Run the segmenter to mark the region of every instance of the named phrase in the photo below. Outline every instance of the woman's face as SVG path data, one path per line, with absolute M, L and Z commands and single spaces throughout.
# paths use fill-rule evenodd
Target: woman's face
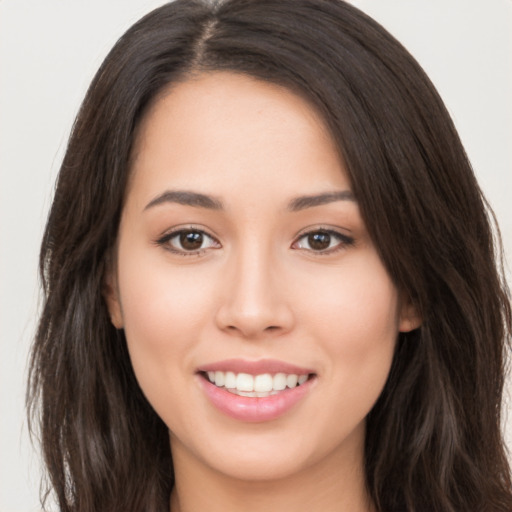
M 416 327 L 412 308 L 401 306 L 400 298 L 368 235 L 341 159 L 326 129 L 314 110 L 300 97 L 283 88 L 240 75 L 212 72 L 175 85 L 152 106 L 142 123 L 135 144 L 132 175 L 120 226 L 116 268 L 107 280 L 107 300 L 114 325 L 124 329 L 135 374 L 147 398 L 169 429 L 174 459 L 243 479 L 280 478 L 319 464 L 338 466 L 341 460 L 358 465 L 362 460 L 365 418 L 379 396 L 388 375 L 398 332 Z

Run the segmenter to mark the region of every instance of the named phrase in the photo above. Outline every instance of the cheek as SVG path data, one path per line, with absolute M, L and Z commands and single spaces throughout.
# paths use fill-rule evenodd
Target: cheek
M 364 421 L 380 395 L 387 379 L 392 362 L 398 331 L 397 309 L 398 297 L 396 290 L 380 262 L 372 259 L 344 267 L 335 286 L 332 278 L 323 283 L 317 281 L 321 289 L 317 288 L 304 312 L 311 319 L 309 338 L 315 340 L 315 351 L 325 363 L 321 377 L 325 391 L 318 398 L 313 415 L 321 425 L 322 439 L 327 447 L 333 446 L 358 428 L 364 428 Z
M 132 366 L 138 382 L 146 397 L 162 420 L 171 428 L 181 425 L 181 431 L 196 430 L 194 415 L 181 414 L 178 423 L 173 411 L 188 411 L 190 397 L 183 392 L 188 386 L 187 376 L 193 375 L 194 367 L 205 327 L 205 318 L 211 317 L 213 292 L 204 286 L 214 286 L 211 277 L 208 281 L 194 265 L 186 266 L 177 271 L 163 259 L 153 257 L 146 251 L 137 252 L 133 250 L 122 259 L 118 271 L 125 333 Z
M 317 318 L 315 325 L 328 333 L 335 344 L 336 339 L 357 339 L 354 348 L 370 345 L 390 337 L 394 338 L 398 331 L 398 294 L 395 287 L 374 251 L 369 251 L 357 258 L 348 258 L 344 265 L 323 273 L 317 272 L 308 285 L 304 284 L 301 288 L 314 290 L 309 296 L 308 303 L 304 305 L 304 311 L 314 312 L 312 316 Z
M 313 290 L 309 297 L 309 301 L 301 306 L 302 318 L 309 318 L 309 337 L 317 340 L 319 350 L 329 355 L 326 375 L 345 390 L 350 389 L 354 390 L 353 398 L 357 399 L 356 389 L 368 390 L 368 400 L 375 400 L 380 392 L 388 375 L 398 334 L 398 294 L 395 287 L 376 254 L 370 252 L 353 260 L 347 257 L 344 265 L 324 276 L 320 272 L 308 284 L 303 283 L 302 289 L 308 287 Z
M 129 253 L 125 250 L 118 269 L 119 288 L 126 337 L 134 369 L 139 379 L 145 379 L 144 375 L 165 376 L 175 375 L 176 366 L 187 367 L 204 326 L 202 320 L 210 313 L 212 293 L 205 286 L 211 286 L 211 280 L 201 279 L 201 272 L 192 265 L 183 267 L 176 271 L 160 254 L 157 258 L 149 251 L 132 249 Z

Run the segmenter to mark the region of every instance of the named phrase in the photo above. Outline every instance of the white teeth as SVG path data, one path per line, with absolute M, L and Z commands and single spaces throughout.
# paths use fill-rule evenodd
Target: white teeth
M 273 390 L 269 392 L 254 392 L 257 397 L 266 397 L 272 395 L 278 394 L 278 392 Z
M 209 381 L 219 387 L 223 387 L 232 392 L 241 396 L 262 397 L 272 395 L 287 388 L 293 388 L 306 382 L 309 376 L 306 374 L 302 375 L 279 373 L 272 375 L 268 373 L 254 376 L 246 373 L 235 374 L 234 372 L 210 371 L 207 373 Z
M 239 373 L 236 378 L 236 389 L 240 391 L 250 392 L 254 391 L 254 378 L 251 374 Z M 216 384 L 217 386 L 217 381 Z
M 219 387 L 220 387 L 224 386 L 225 376 L 224 377 L 224 372 L 220 371 L 216 371 L 215 374 L 215 385 Z
M 270 392 L 273 388 L 273 377 L 269 374 L 263 374 L 261 375 L 257 375 L 254 380 L 254 390 L 257 392 Z
M 225 377 L 224 386 L 227 388 L 236 388 L 236 377 L 235 373 L 231 372 L 226 372 Z
M 296 387 L 298 380 L 298 376 L 294 374 L 290 374 L 289 376 L 288 374 L 286 381 L 287 387 L 291 388 Z
M 277 394 L 279 393 L 277 391 L 263 392 L 258 392 L 254 391 L 250 392 L 239 391 L 236 389 L 227 389 L 230 393 L 235 394 L 239 396 L 252 397 L 265 397 Z
M 286 389 L 287 381 L 287 376 L 283 373 L 279 373 L 274 376 L 273 381 L 273 389 L 280 391 Z

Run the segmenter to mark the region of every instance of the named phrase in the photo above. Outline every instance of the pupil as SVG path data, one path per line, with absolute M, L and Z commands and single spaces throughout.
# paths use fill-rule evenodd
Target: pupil
M 202 233 L 196 232 L 186 232 L 180 234 L 180 243 L 183 248 L 187 250 L 195 250 L 199 249 L 202 245 L 203 241 L 203 237 Z
M 331 238 L 329 233 L 324 233 L 320 232 L 318 233 L 310 234 L 308 237 L 308 242 L 310 247 L 315 250 L 323 250 L 328 248 L 330 244 Z

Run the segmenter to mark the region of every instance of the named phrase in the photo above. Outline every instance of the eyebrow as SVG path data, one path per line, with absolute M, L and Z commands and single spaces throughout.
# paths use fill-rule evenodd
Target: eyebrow
M 355 202 L 356 200 L 354 194 L 349 190 L 342 190 L 342 191 L 322 193 L 315 195 L 297 197 L 290 201 L 288 205 L 288 209 L 293 212 L 334 202 L 347 200 Z
M 177 191 L 166 191 L 149 202 L 144 209 L 144 210 L 166 203 L 175 203 L 183 205 L 204 208 L 214 210 L 220 210 L 224 208 L 220 200 L 207 195 L 195 192 L 189 191 L 175 190 Z
M 220 200 L 208 195 L 196 192 L 181 190 L 167 190 L 152 200 L 145 206 L 144 210 L 166 203 L 175 203 L 188 206 L 197 207 L 213 210 L 223 210 L 223 205 Z M 307 196 L 302 196 L 292 199 L 288 204 L 288 210 L 294 212 L 338 201 L 348 200 L 349 201 L 356 201 L 353 193 L 349 190 L 341 190 L 343 191 L 329 192 Z

